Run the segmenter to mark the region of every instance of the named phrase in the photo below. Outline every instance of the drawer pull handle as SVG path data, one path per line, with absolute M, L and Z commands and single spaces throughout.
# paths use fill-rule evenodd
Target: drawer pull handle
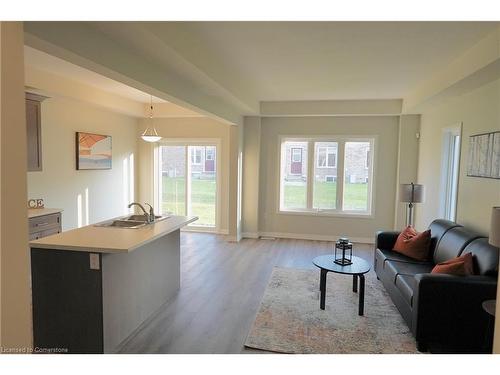
M 47 222 L 43 222 L 45 223 L 37 223 L 36 225 L 37 227 L 49 225 L 51 223 Z

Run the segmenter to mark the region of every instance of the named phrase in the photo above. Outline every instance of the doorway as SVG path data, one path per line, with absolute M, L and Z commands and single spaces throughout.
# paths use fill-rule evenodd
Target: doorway
M 181 142 L 165 142 L 160 144 L 157 149 L 156 168 L 156 194 L 159 212 L 163 215 L 171 214 L 184 216 L 198 216 L 198 220 L 190 224 L 190 228 L 205 231 L 217 231 L 219 227 L 219 164 L 219 142 L 215 141 L 206 142 L 194 141 L 185 141 Z
M 441 205 L 440 210 L 442 218 L 452 221 L 456 221 L 457 210 L 458 187 L 460 167 L 461 137 L 462 124 L 460 123 L 443 129 L 442 152 L 442 165 L 441 188 Z

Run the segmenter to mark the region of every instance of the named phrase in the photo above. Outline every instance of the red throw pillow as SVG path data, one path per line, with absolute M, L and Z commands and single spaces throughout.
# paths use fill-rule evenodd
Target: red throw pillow
M 431 238 L 431 234 L 430 229 L 420 233 L 418 233 L 412 226 L 407 226 L 404 231 L 400 233 L 398 237 L 394 246 L 393 251 L 400 253 L 409 257 L 416 260 L 423 261 L 428 260 L 429 256 L 429 250 Z
M 449 260 L 438 264 L 432 269 L 431 273 L 440 273 L 456 275 L 460 276 L 473 275 L 474 273 L 473 261 L 473 257 L 471 253 L 466 254 Z

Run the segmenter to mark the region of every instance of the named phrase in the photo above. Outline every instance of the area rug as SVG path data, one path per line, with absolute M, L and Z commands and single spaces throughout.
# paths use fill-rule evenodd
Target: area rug
M 352 291 L 352 276 L 328 273 L 327 282 L 326 307 L 324 311 L 319 309 L 319 270 L 303 270 L 288 268 L 274 268 L 260 306 L 256 318 L 245 342 L 246 347 L 281 353 L 330 353 L 334 354 L 355 353 L 417 353 L 414 339 L 406 324 L 383 287 L 372 272 L 366 275 L 365 290 L 365 316 L 358 316 L 358 294 Z

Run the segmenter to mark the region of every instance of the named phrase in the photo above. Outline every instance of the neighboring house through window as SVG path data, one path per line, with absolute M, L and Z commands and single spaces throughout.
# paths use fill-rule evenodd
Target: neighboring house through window
M 371 137 L 345 137 L 341 136 L 321 137 L 281 137 L 280 191 L 280 200 L 279 211 L 284 213 L 292 211 L 312 214 L 316 215 L 322 213 L 372 215 L 373 149 L 375 145 L 375 139 Z
M 206 150 L 206 160 L 214 160 L 214 155 L 215 149 L 210 147 L 207 147 Z
M 202 161 L 202 149 L 199 147 L 192 147 L 191 156 L 191 163 L 194 165 L 200 165 Z
M 335 149 L 332 147 L 318 147 L 317 156 L 317 167 L 320 168 L 336 168 L 336 156 Z
M 302 174 L 302 154 L 303 152 L 302 148 L 291 148 L 291 174 Z

